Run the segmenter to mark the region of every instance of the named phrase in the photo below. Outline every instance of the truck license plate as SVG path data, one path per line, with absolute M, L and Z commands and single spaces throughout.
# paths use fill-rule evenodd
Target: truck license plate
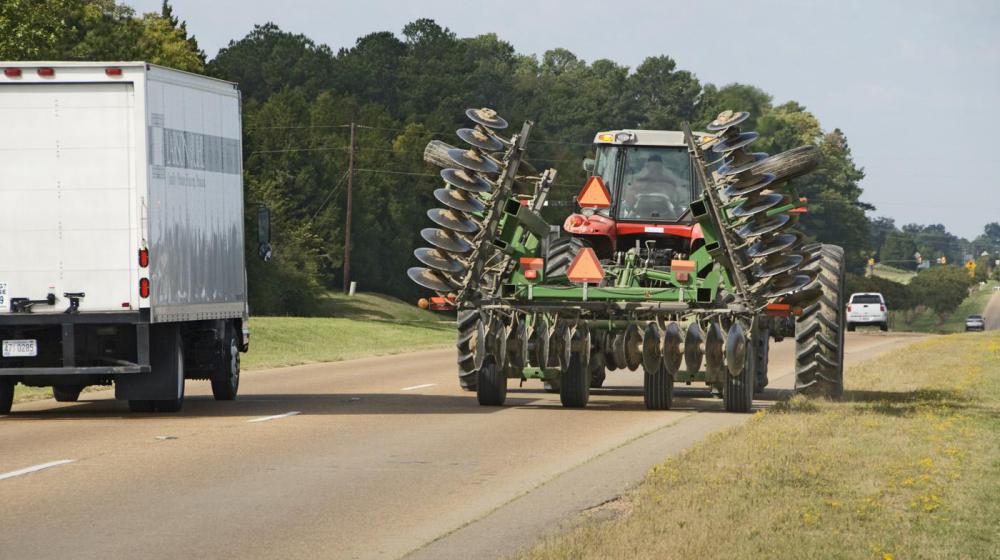
M 2 354 L 4 358 L 13 357 L 37 357 L 37 340 L 4 340 L 2 347 Z

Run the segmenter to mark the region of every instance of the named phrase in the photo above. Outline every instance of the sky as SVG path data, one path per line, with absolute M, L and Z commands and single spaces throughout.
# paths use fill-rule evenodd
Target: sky
M 352 46 L 357 38 L 376 31 L 400 32 L 405 23 L 427 16 L 464 38 L 492 32 L 524 54 L 541 54 L 552 48 L 566 48 L 585 60 L 609 59 L 634 68 L 648 56 L 667 54 L 706 84 L 749 83 L 770 92 L 777 104 L 794 99 L 816 115 L 825 130 L 841 129 L 847 136 L 855 160 L 865 171 L 863 200 L 878 208 L 870 215 L 891 217 L 898 223 L 942 223 L 952 232 L 971 239 L 981 233 L 985 222 L 1000 221 L 1000 175 L 990 171 L 998 160 L 990 131 L 1000 116 L 1000 2 L 993 0 L 832 0 L 596 1 L 508 0 L 490 3 L 473 0 L 390 1 L 386 0 L 172 0 L 175 15 L 184 20 L 210 58 L 231 41 L 245 36 L 255 24 L 274 22 L 283 30 L 303 34 L 334 49 Z M 158 11 L 162 0 L 125 0 L 139 12 Z

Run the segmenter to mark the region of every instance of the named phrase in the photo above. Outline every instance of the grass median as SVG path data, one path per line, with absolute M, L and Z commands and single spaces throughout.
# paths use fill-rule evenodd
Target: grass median
M 615 510 L 623 513 L 611 520 L 584 519 L 576 529 L 543 541 L 522 558 L 882 558 L 1000 558 L 1000 335 L 987 332 L 935 337 L 849 369 L 843 402 L 815 401 L 797 397 L 754 415 L 747 425 L 715 435 L 686 453 L 653 469 L 641 485 L 622 498 Z
M 454 343 L 455 329 L 450 317 L 422 310 L 415 306 L 391 297 L 377 294 L 360 294 L 350 297 L 338 293 L 325 295 L 317 311 L 324 316 L 312 317 L 252 317 L 250 322 L 251 336 L 251 349 L 242 359 L 244 371 L 392 354 L 443 347 Z M 30 387 L 18 384 L 15 391 L 15 402 L 25 402 L 53 397 L 50 387 Z M 88 390 L 101 390 L 109 387 L 95 386 Z

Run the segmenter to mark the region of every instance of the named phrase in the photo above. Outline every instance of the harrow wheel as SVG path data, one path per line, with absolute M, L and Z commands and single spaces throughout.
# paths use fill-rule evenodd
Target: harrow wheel
M 816 302 L 804 309 L 796 324 L 796 369 L 795 392 L 812 396 L 838 398 L 843 394 L 843 349 L 845 324 L 844 307 L 844 253 L 841 247 L 830 245 L 822 245 L 821 258 L 810 265 L 810 269 L 819 271 L 811 287 L 820 287 L 823 293 Z
M 559 386 L 560 400 L 564 408 L 582 408 L 586 406 L 589 400 L 590 392 L 590 370 L 585 367 L 578 353 L 573 353 L 566 369 L 560 377 Z
M 505 372 L 491 360 L 485 363 L 477 372 L 476 379 L 477 379 L 476 386 L 477 399 L 480 405 L 485 406 L 500 406 L 504 404 L 507 392 L 507 378 Z
M 672 405 L 674 378 L 672 374 L 668 372 L 667 368 L 661 363 L 660 367 L 654 371 L 646 370 L 644 375 L 643 390 L 645 407 L 649 410 L 669 410 Z
M 758 363 L 757 350 L 760 345 L 759 340 L 764 333 L 763 329 L 756 322 L 751 329 L 750 340 L 743 347 L 744 355 L 743 366 L 735 376 L 726 368 L 723 372 L 725 379 L 722 392 L 724 407 L 727 412 L 748 412 L 752 409 L 753 396 L 756 378 L 756 371 Z

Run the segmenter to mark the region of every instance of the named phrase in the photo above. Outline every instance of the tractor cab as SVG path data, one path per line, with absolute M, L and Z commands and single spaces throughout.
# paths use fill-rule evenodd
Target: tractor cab
M 563 228 L 570 234 L 587 239 L 602 259 L 613 258 L 615 253 L 635 246 L 637 240 L 642 248 L 670 249 L 673 254 L 690 253 L 692 237 L 700 237 L 690 212 L 690 204 L 699 194 L 702 187 L 698 184 L 682 131 L 615 130 L 598 133 L 595 137 L 596 157 L 583 164 L 591 176 L 577 200 L 581 210 L 567 218 Z M 604 189 L 602 193 L 593 189 Z

